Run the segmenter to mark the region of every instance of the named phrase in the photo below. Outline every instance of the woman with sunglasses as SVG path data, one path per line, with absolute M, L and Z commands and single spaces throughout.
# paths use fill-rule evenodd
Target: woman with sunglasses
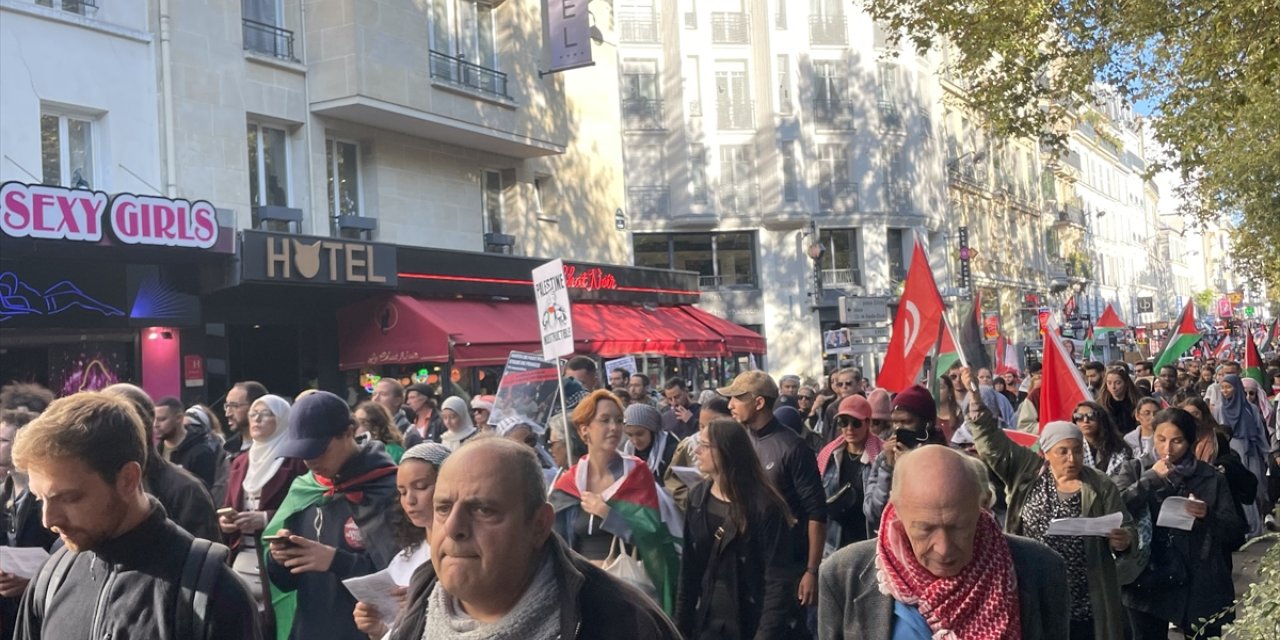
M 1010 440 L 980 394 L 971 394 L 975 399 L 968 404 L 967 425 L 973 435 L 978 456 L 1005 485 L 1008 508 L 1005 523 L 1005 531 L 1043 542 L 1059 553 L 1067 564 L 1071 616 L 1070 637 L 1074 640 L 1119 639 L 1125 636 L 1125 616 L 1120 600 L 1119 560 L 1131 555 L 1138 532 L 1117 486 L 1108 476 L 1085 464 L 1086 437 L 1077 425 L 1063 421 L 1049 422 L 1039 436 L 1039 454 Z M 1120 513 L 1122 526 L 1111 530 L 1106 537 L 1049 535 L 1050 521 L 1059 518 L 1098 517 Z M 966 369 L 961 380 L 968 384 Z
M 1135 458 L 1134 453 L 1112 421 L 1110 416 L 1100 403 L 1087 401 L 1076 405 L 1072 415 L 1072 421 L 1080 430 L 1084 437 L 1084 464 L 1110 476 L 1118 472 L 1126 462 Z
M 1193 453 L 1198 431 L 1196 420 L 1185 410 L 1173 408 L 1160 411 L 1155 417 L 1154 451 L 1128 463 L 1115 478 L 1130 511 L 1160 514 L 1164 508 L 1181 509 L 1192 521 L 1191 530 L 1155 525 L 1146 569 L 1123 589 L 1123 601 L 1127 608 L 1134 639 L 1141 640 L 1168 639 L 1170 623 L 1189 637 L 1195 628 L 1197 637 L 1217 637 L 1228 618 L 1219 618 L 1201 628 L 1199 620 L 1212 618 L 1230 606 L 1235 596 L 1230 556 L 1244 541 L 1245 525 L 1235 505 L 1226 478 L 1212 466 L 1198 459 Z M 1172 497 L 1189 499 L 1181 505 L 1165 504 Z
M 607 390 L 595 390 L 577 404 L 570 417 L 586 447 L 585 455 L 577 448 L 572 455 L 583 455 L 554 482 L 549 499 L 556 511 L 555 530 L 570 548 L 595 564 L 604 566 L 616 541 L 636 545 L 644 562 L 646 572 L 656 592 L 658 602 L 669 614 L 673 613 L 679 566 L 675 543 L 682 533 L 683 524 L 670 496 L 657 485 L 648 466 L 638 458 L 620 453 L 619 448 L 624 435 L 624 412 L 615 395 Z M 653 511 L 632 508 L 638 502 L 657 509 L 661 522 L 656 523 L 649 519 Z
M 365 401 L 358 405 L 354 412 L 354 416 L 356 424 L 356 443 L 362 445 L 366 442 L 373 440 L 383 443 L 386 452 L 396 464 L 399 464 L 405 450 L 403 442 L 403 436 L 394 428 L 392 416 L 385 407 L 375 401 Z
M 1134 413 L 1138 400 L 1142 397 L 1124 366 L 1112 366 L 1104 373 L 1103 388 L 1099 390 L 1098 401 L 1122 436 L 1136 429 L 1138 425 Z
M 807 637 L 801 613 L 792 592 L 796 568 L 790 558 L 792 519 L 785 501 L 765 475 L 746 430 L 735 420 L 722 418 L 713 420 L 698 435 L 698 469 L 709 478 L 690 489 L 688 512 L 684 522 L 682 570 L 675 620 L 685 639 L 693 640 Z
M 231 548 L 233 569 L 246 581 L 259 602 L 267 602 L 265 610 L 269 617 L 273 610 L 264 589 L 261 533 L 284 499 L 294 479 L 308 472 L 303 460 L 277 457 L 276 452 L 289 441 L 288 424 L 291 406 L 283 397 L 267 394 L 252 402 L 248 414 L 248 431 L 245 435 L 251 440 L 250 448 L 231 461 L 226 497 L 219 512 L 219 525 L 226 543 Z
M 868 399 L 855 395 L 844 399 L 839 406 L 835 418 L 840 436 L 824 447 L 818 455 L 818 468 L 827 497 L 828 519 L 824 557 L 838 549 L 854 542 L 869 539 L 873 533 L 869 528 L 863 505 L 866 489 L 870 483 L 873 463 L 883 447 L 879 438 L 871 432 L 874 410 Z

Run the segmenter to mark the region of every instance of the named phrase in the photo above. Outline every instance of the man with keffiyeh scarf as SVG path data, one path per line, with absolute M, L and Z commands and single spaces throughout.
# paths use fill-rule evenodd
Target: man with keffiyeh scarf
M 856 543 L 834 553 L 821 567 L 818 614 L 819 634 L 822 639 L 854 638 L 880 640 L 918 639 L 1011 640 L 1067 639 L 1069 631 L 1066 572 L 1062 558 L 1042 543 L 1004 534 L 990 513 L 981 507 L 983 477 L 959 453 L 943 446 L 927 445 L 903 455 L 895 467 L 893 490 L 883 515 L 877 539 Z

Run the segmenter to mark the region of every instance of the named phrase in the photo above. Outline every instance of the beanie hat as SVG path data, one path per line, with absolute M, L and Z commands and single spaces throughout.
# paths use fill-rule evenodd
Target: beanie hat
M 888 392 L 881 388 L 876 388 L 870 392 L 867 398 L 873 408 L 872 418 L 876 420 L 889 420 L 892 409 L 892 401 Z
M 920 418 L 928 424 L 933 424 L 936 419 L 936 403 L 926 388 L 918 384 L 905 389 L 892 399 L 892 409 L 905 411 Z
M 647 429 L 655 433 L 659 433 L 662 429 L 662 421 L 661 414 L 653 407 L 647 404 L 637 403 L 633 403 L 624 410 L 624 425 L 629 426 L 639 426 Z

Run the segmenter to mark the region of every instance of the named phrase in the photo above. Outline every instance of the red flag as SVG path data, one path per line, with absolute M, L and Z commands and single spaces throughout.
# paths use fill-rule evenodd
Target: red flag
M 1019 372 L 1017 353 L 1015 345 L 1009 342 L 1002 332 L 997 338 L 996 349 L 996 375 L 1002 375 L 1007 372 L 1018 374 Z
M 1096 330 L 1109 329 L 1124 329 L 1126 326 L 1109 302 L 1102 315 L 1094 326 Z
M 1091 399 L 1080 373 L 1067 354 L 1061 340 L 1055 331 L 1048 331 L 1045 337 L 1041 388 L 1040 386 L 1039 425 L 1042 430 L 1048 422 L 1063 420 L 1070 421 L 1072 412 L 1079 403 Z
M 1067 300 L 1063 310 L 1064 316 L 1065 317 L 1069 318 L 1076 315 L 1077 305 L 1074 294 Z
M 928 262 L 928 258 L 920 241 L 916 239 L 908 272 L 895 318 L 891 337 L 883 365 L 876 380 L 877 385 L 892 393 L 899 392 L 915 383 L 926 357 L 936 342 L 939 334 L 944 307 Z
M 1220 361 L 1226 360 L 1229 358 L 1232 346 L 1232 341 L 1230 337 L 1224 337 L 1219 343 L 1212 355 L 1213 359 Z

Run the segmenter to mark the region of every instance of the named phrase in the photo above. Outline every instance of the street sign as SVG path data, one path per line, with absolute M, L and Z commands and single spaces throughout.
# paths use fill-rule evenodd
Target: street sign
M 886 342 L 891 333 L 891 328 L 886 326 L 884 327 L 853 327 L 846 329 L 850 336 L 851 341 L 861 338 L 885 338 Z
M 840 324 L 863 324 L 880 325 L 888 322 L 888 298 L 878 297 L 867 297 L 841 296 L 838 301 Z
M 970 260 L 972 256 L 972 252 L 968 244 L 968 230 L 967 226 L 961 226 L 958 230 L 958 238 L 960 257 L 960 266 L 961 286 L 966 289 L 971 287 L 971 273 Z
M 1149 313 L 1154 311 L 1154 302 L 1153 297 L 1139 297 L 1137 300 L 1137 308 L 1139 313 Z

